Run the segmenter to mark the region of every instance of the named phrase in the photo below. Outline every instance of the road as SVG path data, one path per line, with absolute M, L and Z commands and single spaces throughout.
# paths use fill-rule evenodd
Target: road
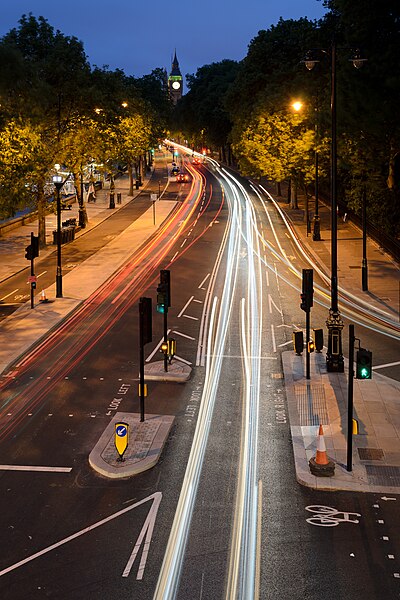
M 129 257 L 121 269 L 16 370 L 15 378 L 1 387 L 0 452 L 2 465 L 27 465 L 31 470 L 2 470 L 0 594 L 2 598 L 202 598 L 311 598 L 398 598 L 399 582 L 392 573 L 400 555 L 398 529 L 400 500 L 359 493 L 323 493 L 303 488 L 296 483 L 290 434 L 286 411 L 280 354 L 290 341 L 293 324 L 303 327 L 299 301 L 299 279 L 281 259 L 278 241 L 297 268 L 308 266 L 293 245 L 272 203 L 263 203 L 245 181 L 237 182 L 229 173 L 197 166 L 193 172 L 194 186 L 182 185 L 189 195 L 158 234 L 135 256 Z M 177 354 L 195 368 L 189 384 L 150 383 L 145 412 L 172 414 L 176 419 L 160 463 L 151 470 L 128 480 L 108 480 L 91 471 L 86 458 L 116 410 L 138 412 L 138 298 L 143 295 L 154 298 L 159 268 L 171 269 L 172 299 L 168 325 L 177 340 Z M 359 334 L 371 338 L 376 355 L 389 363 L 398 350 L 398 342 L 363 328 Z M 330 522 L 310 522 L 312 506 L 331 506 L 339 511 Z M 145 554 L 141 549 L 130 563 L 147 518 L 154 528 Z M 162 338 L 162 318 L 153 317 L 153 344 L 145 347 L 150 359 Z M 133 208 L 129 206 L 107 222 L 130 223 Z M 322 324 L 326 318 L 326 307 L 315 305 L 313 321 Z M 48 471 L 32 471 L 32 466 L 48 466 Z M 97 228 L 101 245 L 106 231 Z

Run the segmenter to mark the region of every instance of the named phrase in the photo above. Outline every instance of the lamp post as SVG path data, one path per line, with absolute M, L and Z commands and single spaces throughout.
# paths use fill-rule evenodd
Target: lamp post
M 319 167 L 318 160 L 319 162 L 318 149 L 319 134 L 318 119 L 318 100 L 315 110 L 315 144 L 316 142 L 315 155 L 315 208 L 313 220 L 313 241 L 321 241 L 320 228 L 319 205 Z
M 56 202 L 57 200 L 57 259 L 56 282 L 56 297 L 61 299 L 62 295 L 62 279 L 61 256 L 61 209 L 60 194 L 60 190 L 63 185 L 63 178 L 60 174 L 55 174 L 52 178 L 55 187 L 57 192 Z
M 327 368 L 328 372 L 344 372 L 344 363 L 342 343 L 342 332 L 344 324 L 342 320 L 338 304 L 338 280 L 337 257 L 337 127 L 336 104 L 336 55 L 337 51 L 336 40 L 333 39 L 330 50 L 331 66 L 331 145 L 330 168 L 331 222 L 331 305 L 326 323 L 328 331 L 328 348 L 326 358 Z M 354 67 L 359 68 L 363 65 L 365 59 L 360 58 L 360 54 L 358 50 L 352 60 Z M 309 55 L 304 61 L 306 68 L 310 71 L 319 61 L 315 60 Z M 327 54 L 327 50 L 319 49 L 325 54 Z

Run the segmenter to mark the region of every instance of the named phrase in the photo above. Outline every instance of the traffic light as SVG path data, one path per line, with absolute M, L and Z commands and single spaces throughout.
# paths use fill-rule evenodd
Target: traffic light
M 34 236 L 36 235 L 31 234 L 31 244 L 33 256 L 33 258 L 35 258 L 39 256 L 39 236 Z
M 32 245 L 28 245 L 25 249 L 26 250 L 25 257 L 28 260 L 33 260 L 34 257 Z
M 310 310 L 313 305 L 313 269 L 302 269 L 302 286 L 301 301 L 300 308 L 306 312 Z
M 157 304 L 156 311 L 163 314 L 163 313 L 167 312 L 168 308 L 167 297 L 167 289 L 165 284 L 162 283 L 161 282 L 157 288 Z
M 323 349 L 323 329 L 319 328 L 320 329 L 313 329 L 314 333 L 315 349 L 318 353 L 322 351 Z
M 152 342 L 152 302 L 151 298 L 141 297 L 139 303 L 139 307 L 140 323 L 142 332 L 143 340 L 143 345 Z
M 299 330 L 293 332 L 293 343 L 294 349 L 297 355 L 301 355 L 303 351 L 304 342 L 303 339 L 303 331 Z
M 157 312 L 164 313 L 171 305 L 170 280 L 170 271 L 165 269 L 160 271 L 160 282 L 157 288 Z
M 356 379 L 371 379 L 372 375 L 372 352 L 369 351 L 361 347 L 357 352 L 356 359 Z
M 171 363 L 172 359 L 175 355 L 176 351 L 176 340 L 173 338 L 168 338 L 167 341 L 162 343 L 161 346 L 160 350 L 164 355 L 168 357 L 169 363 Z
M 308 352 L 310 353 L 314 352 L 315 349 L 315 345 L 313 340 L 310 340 L 308 343 Z

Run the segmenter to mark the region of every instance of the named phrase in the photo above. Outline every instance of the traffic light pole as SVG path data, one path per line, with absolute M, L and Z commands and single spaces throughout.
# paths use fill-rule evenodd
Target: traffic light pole
M 169 308 L 165 307 L 163 323 L 164 329 L 163 336 L 163 340 L 164 344 L 167 344 L 168 328 L 168 322 L 167 324 L 168 318 L 167 319 L 168 313 L 168 309 Z M 164 354 L 164 371 L 168 373 L 168 357 L 166 351 Z
M 33 281 L 34 273 L 34 258 L 33 253 L 32 251 L 30 263 L 31 271 L 30 273 L 31 277 L 30 287 L 30 291 L 31 309 L 35 308 L 34 307 L 34 285 Z M 31 233 L 31 247 L 33 250 L 33 243 L 34 245 L 33 239 L 34 235 L 32 231 Z
M 140 401 L 140 422 L 144 422 L 145 419 L 144 414 L 144 401 L 145 393 L 144 384 L 145 386 L 144 379 L 144 333 L 143 312 L 140 306 L 140 372 L 139 376 L 140 380 L 139 384 L 140 386 L 140 395 L 139 393 Z
M 352 446 L 353 424 L 353 391 L 354 369 L 354 348 L 355 342 L 354 329 L 354 325 L 350 323 L 349 328 L 349 363 L 348 386 L 348 421 L 347 444 L 347 471 L 352 472 Z
M 310 309 L 307 309 L 306 312 L 306 379 L 309 380 L 310 378 L 310 354 L 309 350 L 310 330 Z

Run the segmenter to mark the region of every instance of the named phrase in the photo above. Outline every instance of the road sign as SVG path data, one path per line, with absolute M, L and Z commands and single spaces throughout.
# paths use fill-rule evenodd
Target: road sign
M 30 275 L 28 278 L 28 283 L 36 283 L 37 280 L 37 276 L 35 275 Z
M 115 446 L 120 457 L 121 460 L 127 448 L 129 440 L 129 425 L 126 423 L 120 422 L 115 424 Z
M 150 195 L 150 199 L 152 202 L 156 202 L 157 200 L 157 194 L 155 193 L 151 193 Z

